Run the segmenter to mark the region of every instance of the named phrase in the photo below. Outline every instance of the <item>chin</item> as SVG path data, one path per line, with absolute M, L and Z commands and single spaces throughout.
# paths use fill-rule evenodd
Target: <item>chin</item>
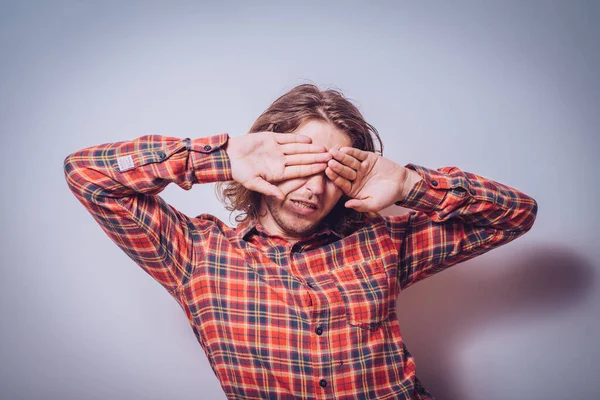
M 320 220 L 307 219 L 307 218 L 303 216 L 299 216 L 292 213 L 284 212 L 280 214 L 273 214 L 274 218 L 278 225 L 285 231 L 296 236 L 307 236 L 315 230 L 319 224 Z
M 298 237 L 307 236 L 315 230 L 321 221 L 322 218 L 318 218 L 316 215 L 306 216 L 295 213 L 282 203 L 278 203 L 271 199 L 266 202 L 268 211 L 271 216 L 280 229 L 290 235 Z
M 299 235 L 307 236 L 315 230 L 319 223 L 314 223 L 303 220 L 298 221 L 299 219 L 294 219 L 290 221 L 285 221 L 287 222 L 282 221 L 279 225 L 286 231 L 290 233 L 298 236 Z

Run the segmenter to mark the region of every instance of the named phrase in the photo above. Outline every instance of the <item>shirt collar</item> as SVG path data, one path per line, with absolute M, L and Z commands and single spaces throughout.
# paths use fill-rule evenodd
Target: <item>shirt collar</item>
M 269 233 L 263 225 L 257 219 L 247 218 L 238 224 L 236 228 L 237 235 L 244 240 L 252 233 L 257 233 L 263 236 L 268 237 L 276 236 Z M 326 236 L 333 236 L 340 240 L 343 237 L 326 224 L 322 223 L 317 230 L 301 240 L 303 242 L 316 239 L 317 237 Z

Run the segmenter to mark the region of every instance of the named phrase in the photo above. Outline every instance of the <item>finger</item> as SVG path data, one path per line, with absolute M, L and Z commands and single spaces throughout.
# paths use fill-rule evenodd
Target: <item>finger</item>
M 315 164 L 297 165 L 291 166 L 287 166 L 284 168 L 284 172 L 280 180 L 285 180 L 309 176 L 317 174 L 323 172 L 327 167 L 327 163 L 319 163 Z
M 275 138 L 277 142 L 277 143 L 281 144 L 292 143 L 311 143 L 312 139 L 309 137 L 305 135 L 288 133 L 278 133 L 280 134 L 276 134 Z
M 346 194 L 349 192 L 352 186 L 351 182 L 349 180 L 345 179 L 338 174 L 331 168 L 328 167 L 325 171 L 326 176 L 339 188 Z
M 338 149 L 332 148 L 334 149 L 330 149 L 330 152 L 335 159 L 341 163 L 355 170 L 359 169 L 361 165 L 360 161 L 356 158 L 343 152 Z
M 348 147 L 344 147 L 340 148 L 340 151 L 345 153 L 359 160 L 359 161 L 363 161 L 367 158 L 369 154 L 372 154 L 370 152 L 364 151 L 356 148 Z
M 319 163 L 327 163 L 333 156 L 328 152 L 323 153 L 319 153 L 299 154 L 289 155 L 285 156 L 285 166 L 294 165 L 310 164 Z
M 276 186 L 259 177 L 257 177 L 247 182 L 244 186 L 251 190 L 255 191 L 268 196 L 273 196 L 281 200 L 283 200 L 285 197 L 282 191 Z
M 335 159 L 331 159 L 328 163 L 328 167 L 330 168 L 339 175 L 343 178 L 350 180 L 354 180 L 357 176 L 357 172 L 353 169 L 342 164 Z
M 280 146 L 283 153 L 287 155 L 289 154 L 312 153 L 317 153 L 328 152 L 326 148 L 321 145 L 302 143 L 290 143 L 286 144 L 283 144 Z

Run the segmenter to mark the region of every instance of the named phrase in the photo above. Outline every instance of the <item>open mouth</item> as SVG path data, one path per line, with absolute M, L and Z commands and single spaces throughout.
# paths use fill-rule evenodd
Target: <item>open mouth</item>
M 317 208 L 315 205 L 296 200 L 291 200 L 293 204 L 295 204 L 297 207 L 305 209 L 309 209 L 316 210 Z

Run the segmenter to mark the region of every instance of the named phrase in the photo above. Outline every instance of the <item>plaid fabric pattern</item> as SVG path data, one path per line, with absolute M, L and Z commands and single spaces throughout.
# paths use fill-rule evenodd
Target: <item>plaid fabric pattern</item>
M 407 165 L 424 177 L 399 205 L 415 210 L 400 216 L 379 217 L 368 220 L 361 229 L 343 238 L 326 227 L 293 245 L 279 236 L 270 236 L 257 221 L 245 221 L 233 229 L 207 213 L 191 218 L 173 208 L 157 195 L 171 182 L 189 191 L 193 184 L 232 180 L 229 159 L 223 148 L 228 139 L 227 133 L 193 140 L 155 135 L 90 147 L 67 156 L 63 169 L 70 189 L 107 234 L 138 265 L 165 287 L 182 307 L 228 399 L 433 399 L 415 375 L 415 361 L 405 346 L 396 315 L 396 297 L 402 289 L 440 271 L 517 238 L 531 228 L 537 211 L 536 201 L 522 192 L 453 167 L 432 170 L 411 164 Z

